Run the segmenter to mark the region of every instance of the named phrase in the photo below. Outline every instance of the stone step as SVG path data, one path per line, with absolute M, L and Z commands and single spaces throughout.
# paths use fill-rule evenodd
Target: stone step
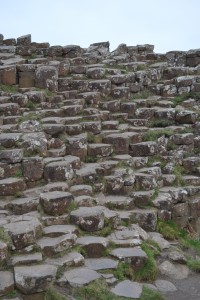
M 43 260 L 42 254 L 39 252 L 34 252 L 36 253 L 20 255 L 13 255 L 15 256 L 11 257 L 10 262 L 9 262 L 11 266 L 15 266 L 29 264 L 34 264 L 41 263 Z
M 52 256 L 63 252 L 68 249 L 72 248 L 76 243 L 77 236 L 75 235 L 77 234 L 68 233 L 70 234 L 60 235 L 62 236 L 51 238 L 53 237 L 43 237 L 40 239 L 38 239 L 36 243 L 41 250 L 42 252 L 45 256 L 52 257 Z
M 0 296 L 5 296 L 7 294 L 12 293 L 12 292 L 14 289 L 14 283 L 15 285 L 14 281 L 13 272 L 7 271 L 0 271 L 1 282 L 0 289 Z
M 16 288 L 24 294 L 32 294 L 44 291 L 46 291 L 55 278 L 56 277 L 57 267 L 55 266 L 50 265 L 46 264 L 41 264 L 39 265 L 35 265 L 30 267 L 28 266 L 18 266 L 14 267 L 14 272 L 15 284 Z
M 64 181 L 72 179 L 74 173 L 73 168 L 79 168 L 80 164 L 80 160 L 79 157 L 69 155 L 64 157 L 64 160 L 55 162 L 50 162 L 44 166 L 44 178 L 45 180 L 50 182 L 57 181 Z
M 80 228 L 81 229 L 87 232 L 93 232 L 101 230 L 104 226 L 104 215 L 101 209 L 93 207 L 81 207 L 71 212 L 70 213 L 70 220 L 71 224 L 74 224 L 79 226 Z
M 102 204 L 111 209 L 120 209 L 129 210 L 134 208 L 134 202 L 132 198 L 126 196 L 110 195 L 111 196 L 106 196 L 101 198 L 101 204 Z
M 111 156 L 111 155 L 113 151 L 113 150 L 112 146 L 109 144 L 98 143 L 98 144 L 96 143 L 94 144 L 88 144 L 87 151 L 88 156 L 94 157 L 97 158 L 102 157 L 106 157 Z
M 16 196 L 22 193 L 24 190 L 26 186 L 24 180 L 20 178 L 9 177 L 9 178 L 4 179 L 0 180 L 0 195 L 3 196 Z
M 66 284 L 68 284 L 73 287 L 80 287 L 88 284 L 93 281 L 98 279 L 101 277 L 97 272 L 86 267 L 78 267 L 73 269 L 72 269 L 65 272 L 61 278 L 57 280 L 58 285 L 62 287 L 62 286 L 66 286 Z
M 42 233 L 42 226 L 38 219 L 30 216 L 26 216 L 28 217 L 17 217 L 9 223 L 4 225 L 3 227 L 4 227 L 5 232 L 7 232 L 10 237 L 15 248 L 15 249 L 19 250 L 24 248 L 35 243 L 36 239 L 40 237 Z
M 116 269 L 118 265 L 118 262 L 115 260 L 108 258 L 88 258 L 86 259 L 85 260 L 85 266 L 88 267 L 88 268 L 96 271 L 105 270 L 110 269 L 108 270 L 115 269 Z
M 140 246 L 135 246 L 137 247 L 121 248 L 117 248 L 111 251 L 110 255 L 122 261 L 129 263 L 134 270 L 138 270 L 142 268 L 147 260 L 147 256 L 145 252 L 142 250 Z
M 74 196 L 78 197 L 76 196 L 81 196 L 85 195 L 92 196 L 93 192 L 92 190 L 92 186 L 90 185 L 73 185 L 70 187 L 70 191 Z
M 20 139 L 21 133 L 1 133 L 0 136 L 0 144 L 2 147 L 9 148 L 16 147 L 17 145 L 17 143 Z
M 92 258 L 98 258 L 104 256 L 105 251 L 108 246 L 108 239 L 103 237 L 88 236 L 84 236 L 77 239 L 77 245 L 79 245 L 87 257 Z
M 8 205 L 9 209 L 11 209 L 14 214 L 18 215 L 22 215 L 30 212 L 33 211 L 37 210 L 37 208 L 39 204 L 39 198 L 35 197 L 26 197 L 24 198 L 15 199 L 11 201 L 10 201 Z
M 60 267 L 65 267 L 63 268 L 67 269 L 70 267 L 75 267 L 84 265 L 85 261 L 84 257 L 79 253 L 77 252 L 73 252 L 73 251 L 66 254 L 61 257 L 57 258 L 48 258 L 44 261 L 48 264 L 53 265 Z
M 77 226 L 71 225 L 50 225 L 52 226 L 43 227 L 43 235 L 47 237 L 52 237 L 52 238 L 61 236 L 67 234 L 77 234 L 78 236 L 78 231 L 76 227 Z
M 49 192 L 40 194 L 40 204 L 42 207 L 45 213 L 46 213 L 50 215 L 61 215 L 67 212 L 65 211 L 69 208 L 73 201 L 74 200 L 72 194 L 68 192 L 56 191 L 51 191 L 53 192 Z

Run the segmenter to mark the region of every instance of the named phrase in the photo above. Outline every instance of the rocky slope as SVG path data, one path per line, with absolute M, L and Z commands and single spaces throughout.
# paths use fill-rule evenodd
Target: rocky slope
M 161 291 L 164 295 L 169 291 L 173 294 L 178 288 L 170 282 L 176 279 L 182 280 L 192 274 L 187 265 L 191 258 L 199 263 L 197 248 L 188 249 L 193 242 L 198 245 L 200 216 L 200 158 L 199 154 L 200 138 L 199 106 L 200 96 L 200 50 L 174 51 L 163 54 L 154 54 L 152 45 L 129 46 L 122 44 L 111 53 L 108 42 L 91 44 L 87 50 L 75 45 L 63 46 L 51 46 L 47 43 L 31 42 L 31 35 L 6 40 L 0 34 L 0 243 L 0 296 L 5 299 L 61 299 L 54 295 L 53 286 L 68 299 L 83 299 L 71 288 L 84 286 L 96 281 L 107 287 L 108 298 L 97 293 L 94 299 L 120 299 L 118 297 L 149 299 L 144 297 L 144 288 Z M 181 232 L 177 228 L 183 229 L 191 235 L 180 240 Z

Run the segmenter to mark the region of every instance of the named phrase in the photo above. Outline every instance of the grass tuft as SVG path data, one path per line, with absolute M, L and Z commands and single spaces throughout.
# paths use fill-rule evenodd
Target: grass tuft
M 196 272 L 200 272 L 200 260 L 190 258 L 189 260 L 188 258 L 187 265 L 191 270 L 192 270 Z
M 156 141 L 159 137 L 164 136 L 169 138 L 169 137 L 174 134 L 173 133 L 171 130 L 167 129 L 162 129 L 158 130 L 154 130 L 156 131 L 150 130 L 143 135 L 143 140 L 146 141 Z
M 147 288 L 148 287 L 143 287 L 143 290 L 140 300 L 163 300 L 165 299 L 163 295 L 159 292 L 155 290 Z
M 16 86 L 9 85 L 5 85 L 1 84 L 0 87 L 0 91 L 2 91 L 8 93 L 15 93 L 19 90 L 18 89 Z
M 176 224 L 172 221 L 171 220 L 167 221 L 164 221 L 158 220 L 157 225 L 157 231 L 162 234 L 164 238 L 171 240 L 178 239 L 180 236 L 180 230 Z
M 50 287 L 45 294 L 44 300 L 68 300 L 68 297 L 66 297 L 57 291 L 55 288 L 51 287 Z

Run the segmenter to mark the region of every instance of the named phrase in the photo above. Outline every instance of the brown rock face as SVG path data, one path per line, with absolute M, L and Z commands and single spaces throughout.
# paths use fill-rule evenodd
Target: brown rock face
M 70 205 L 73 200 L 73 195 L 67 192 L 56 191 L 52 191 L 52 192 L 40 194 L 40 203 L 47 214 L 54 215 L 61 215 L 66 212 L 67 209 Z
M 56 92 L 58 89 L 58 82 L 57 84 L 58 78 L 58 72 L 56 68 L 55 67 L 47 66 L 41 66 L 43 67 L 39 67 L 36 72 L 36 87 L 42 88 L 44 89 L 48 89 L 53 92 Z
M 43 176 L 43 162 L 41 157 L 30 157 L 25 159 L 24 159 L 22 164 L 23 170 L 23 175 L 27 181 L 35 181 L 40 180 Z
M 36 265 L 31 267 L 22 266 L 18 266 L 14 268 L 15 283 L 17 288 L 24 294 L 32 294 L 40 292 L 46 291 L 54 278 L 55 278 L 57 269 L 57 267 L 50 265 Z
M 8 178 L 0 180 L 0 194 L 3 196 L 8 196 L 13 195 L 13 196 L 21 192 L 25 189 L 25 181 L 24 183 L 23 179 L 14 178 L 10 177 L 11 178 Z

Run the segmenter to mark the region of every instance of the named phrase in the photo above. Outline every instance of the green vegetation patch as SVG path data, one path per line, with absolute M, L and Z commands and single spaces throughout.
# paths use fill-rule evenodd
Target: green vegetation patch
M 18 87 L 10 85 L 5 85 L 1 84 L 0 87 L 0 91 L 2 91 L 8 93 L 14 93 L 18 92 Z
M 168 138 L 173 135 L 173 131 L 172 131 L 168 129 L 161 129 L 159 130 L 150 130 L 143 135 L 143 140 L 146 141 L 156 141 L 159 137 L 164 136 Z
M 200 272 L 200 260 L 198 259 L 194 259 L 190 258 L 189 260 L 188 258 L 187 265 L 190 269 L 191 269 L 196 272 Z
M 180 230 L 175 222 L 171 221 L 172 220 L 166 221 L 158 220 L 157 225 L 157 231 L 162 234 L 164 238 L 171 240 L 178 239 L 180 236 Z
M 152 282 L 156 279 L 158 272 L 157 264 L 156 263 L 155 258 L 160 252 L 157 243 L 156 243 L 149 241 L 148 242 L 144 242 L 141 246 L 142 250 L 147 254 L 147 260 L 144 265 L 143 267 L 138 270 L 134 270 L 134 269 L 129 263 L 123 262 L 119 262 L 118 266 L 114 272 L 115 277 L 119 279 L 119 280 L 123 280 L 127 279 L 134 280 L 139 282 L 143 281 L 148 282 Z
M 47 291 L 45 295 L 44 300 L 67 300 L 70 298 L 66 297 L 57 291 L 55 288 L 51 287 L 47 290 Z

